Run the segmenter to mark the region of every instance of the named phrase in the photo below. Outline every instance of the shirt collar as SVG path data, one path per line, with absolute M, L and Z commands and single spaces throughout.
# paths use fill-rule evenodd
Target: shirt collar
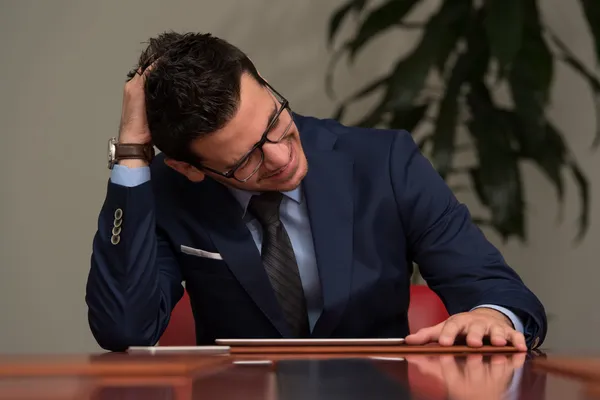
M 247 191 L 227 186 L 231 193 L 236 199 L 241 206 L 243 210 L 243 215 L 245 218 L 248 205 L 252 196 L 261 194 L 259 192 Z M 298 203 L 302 203 L 302 193 L 301 186 L 299 186 L 295 189 L 290 191 L 280 192 L 285 196 Z

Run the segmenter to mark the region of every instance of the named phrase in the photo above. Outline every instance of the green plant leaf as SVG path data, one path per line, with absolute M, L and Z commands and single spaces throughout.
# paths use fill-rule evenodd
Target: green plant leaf
M 354 35 L 336 51 L 335 62 L 347 54 L 351 60 L 374 38 L 395 26 L 423 29 L 423 35 L 415 48 L 406 56 L 396 62 L 389 74 L 371 81 L 340 104 L 336 117 L 342 119 L 351 103 L 383 91 L 375 106 L 357 125 L 368 127 L 385 127 L 414 131 L 424 119 L 431 106 L 440 106 L 433 128 L 416 141 L 420 148 L 433 151 L 432 161 L 443 176 L 455 173 L 469 173 L 472 188 L 491 215 L 476 222 L 493 227 L 505 240 L 514 235 L 525 241 L 525 209 L 519 164 L 521 160 L 528 160 L 541 170 L 556 189 L 559 200 L 564 205 L 565 179 L 573 179 L 581 201 L 581 208 L 577 222 L 579 239 L 584 235 L 590 224 L 590 195 L 589 182 L 566 144 L 563 134 L 547 120 L 546 113 L 554 71 L 554 57 L 543 36 L 548 30 L 542 26 L 537 0 L 444 0 L 440 9 L 423 24 L 404 23 L 403 18 L 422 0 L 381 0 L 373 11 L 365 13 Z M 479 162 L 475 169 L 452 168 L 451 161 L 460 149 L 455 143 L 456 128 L 462 124 L 464 92 L 467 88 L 468 131 Z M 595 95 L 598 117 L 598 128 L 595 144 L 600 143 L 600 81 L 595 73 L 588 68 L 565 46 L 557 43 L 564 55 L 556 57 L 585 78 Z M 507 78 L 515 109 L 504 109 L 495 104 L 487 84 L 491 57 L 498 59 L 500 79 Z M 344 3 L 332 16 L 328 30 L 330 45 L 347 17 L 364 9 L 366 0 L 339 0 Z M 598 49 L 600 0 L 581 0 Z M 430 92 L 424 87 L 432 70 L 439 71 L 444 82 L 441 93 Z
M 594 39 L 595 47 L 597 58 L 597 62 L 600 62 L 600 2 L 597 0 L 580 0 L 584 11 L 585 16 L 589 26 Z
M 499 115 L 504 118 L 511 128 L 511 132 L 519 152 L 519 157 L 530 160 L 536 164 L 556 188 L 559 201 L 562 203 L 564 196 L 564 180 L 562 174 L 562 170 L 566 165 L 567 147 L 561 134 L 549 124 L 545 124 L 545 129 L 541 130 L 531 131 L 527 131 L 527 124 L 523 122 L 521 117 L 513 111 L 505 110 L 499 110 Z
M 396 65 L 391 75 L 391 80 L 387 97 L 390 102 L 390 108 L 400 108 L 409 106 L 420 93 L 431 70 L 438 58 L 440 49 L 440 45 L 448 27 L 460 14 L 460 10 L 454 6 L 456 0 L 446 0 L 438 12 L 432 16 L 428 22 L 424 33 L 418 46 L 406 57 L 400 60 Z
M 511 236 L 516 236 L 525 241 L 525 225 L 523 191 L 518 155 L 511 143 L 512 127 L 506 120 L 500 117 L 489 90 L 484 81 L 472 81 L 467 100 L 471 116 L 467 126 L 475 145 L 479 161 L 478 166 L 470 170 L 471 181 L 482 204 L 490 210 L 491 214 L 490 223 L 499 234 L 506 240 Z
M 390 80 L 390 76 L 383 76 L 368 84 L 364 88 L 360 89 L 354 94 L 349 97 L 348 101 L 353 101 L 361 99 L 364 97 L 369 95 L 379 89 L 386 86 Z
M 484 161 L 478 166 L 471 169 L 470 176 L 477 194 L 484 205 L 490 209 L 492 215 L 490 223 L 505 241 L 511 236 L 516 236 L 525 241 L 525 233 L 524 208 L 521 177 L 518 168 L 518 160 L 509 153 L 502 152 L 491 149 L 480 149 L 480 155 L 485 158 L 491 157 L 489 161 Z M 504 168 L 498 168 L 492 163 L 502 163 Z
M 431 141 L 432 137 L 432 135 L 430 134 L 424 136 L 415 142 L 420 150 L 421 151 L 423 151 L 426 145 Z
M 381 100 L 369 114 L 358 123 L 358 126 L 367 127 L 374 127 L 379 123 L 386 112 L 396 110 L 410 109 L 415 99 L 422 89 L 431 66 L 435 58 L 436 43 L 431 36 L 430 32 L 426 31 L 423 39 L 416 49 L 407 57 L 399 61 L 385 83 L 387 84 L 386 91 Z M 377 82 L 368 86 L 362 91 L 368 91 L 365 89 L 371 89 Z M 347 101 L 353 101 L 358 98 L 354 97 Z M 373 90 L 368 90 L 369 93 Z
M 520 48 L 523 34 L 524 15 L 523 14 L 522 0 L 486 0 L 485 5 L 485 25 L 487 36 L 489 39 L 492 55 L 498 59 L 501 70 L 510 65 Z
M 589 183 L 587 179 L 584 175 L 581 168 L 573 155 L 569 150 L 563 139 L 564 136 L 557 127 L 549 122 L 546 127 L 547 134 L 545 143 L 541 143 L 540 146 L 545 146 L 546 151 L 541 151 L 538 153 L 545 153 L 545 155 L 540 154 L 540 159 L 545 160 L 549 164 L 552 160 L 552 153 L 559 154 L 562 150 L 564 157 L 561 167 L 567 167 L 570 171 L 576 184 L 579 195 L 581 201 L 580 212 L 578 220 L 578 233 L 575 240 L 579 241 L 583 238 L 589 227 L 590 219 L 590 204 Z M 557 158 L 553 160 L 556 162 Z
M 467 38 L 467 48 L 471 62 L 469 74 L 469 80 L 478 82 L 482 82 L 486 80 L 488 74 L 490 61 L 490 49 L 488 40 L 485 33 L 485 28 L 483 24 L 483 13 L 480 9 L 475 18 L 471 19 Z
M 327 95 L 332 99 L 335 97 L 333 86 L 334 71 L 337 64 L 347 50 L 349 45 L 348 42 L 335 51 L 328 64 L 325 81 L 325 90 Z
M 457 123 L 459 112 L 458 96 L 462 82 L 457 82 L 456 78 L 453 82 L 452 77 L 450 84 L 441 103 L 439 111 L 437 116 L 433 138 L 432 162 L 439 174 L 445 179 L 452 165 L 454 151 Z M 456 75 L 457 74 L 453 74 L 453 79 Z
M 433 139 L 432 162 L 439 174 L 444 178 L 446 177 L 451 168 L 455 149 L 455 142 L 458 117 L 460 112 L 459 105 L 459 100 L 461 88 L 463 84 L 468 78 L 471 64 L 473 60 L 472 53 L 462 53 L 454 66 L 447 87 L 445 94 L 441 102 L 439 111 L 436 119 Z
M 373 128 L 379 125 L 382 121 L 383 116 L 387 109 L 387 105 L 385 101 L 381 101 L 372 111 L 361 120 L 354 125 L 366 128 Z
M 405 108 L 399 108 L 392 111 L 392 117 L 389 123 L 389 127 L 393 129 L 403 129 L 409 132 L 413 132 L 419 123 L 423 118 L 426 112 L 429 107 L 429 104 L 421 104 L 419 105 L 413 106 Z
M 447 24 L 446 34 L 440 38 L 439 49 L 439 53 L 436 62 L 436 69 L 444 76 L 445 67 L 451 54 L 452 54 L 455 49 L 460 38 L 464 35 L 469 23 L 472 7 L 472 0 L 454 0 L 454 7 L 457 13 L 454 19 Z
M 580 198 L 581 198 L 581 211 L 579 219 L 579 232 L 576 238 L 576 242 L 582 239 L 589 228 L 590 206 L 590 202 L 589 183 L 579 165 L 573 160 L 569 160 L 569 166 L 578 188 Z
M 527 125 L 529 131 L 545 129 L 545 109 L 550 97 L 551 84 L 554 74 L 554 61 L 552 53 L 542 35 L 542 29 L 536 0 L 521 0 L 525 19 L 522 45 L 514 60 L 509 73 L 508 79 L 516 111 Z
M 464 7 L 456 9 L 456 0 L 446 0 L 439 11 L 428 21 L 423 37 L 413 52 L 398 62 L 390 75 L 379 79 L 348 98 L 344 103 L 347 104 L 364 96 L 383 86 L 388 89 L 380 101 L 369 114 L 356 124 L 363 127 L 374 127 L 381 123 L 384 115 L 389 112 L 392 116 L 391 124 L 400 128 L 410 130 L 410 124 L 416 126 L 422 117 L 417 121 L 400 127 L 399 122 L 406 110 L 411 110 L 417 113 L 421 110 L 414 107 L 414 101 L 422 90 L 427 77 L 438 56 L 440 42 L 446 33 L 446 28 L 464 14 Z M 469 4 L 471 0 L 459 0 Z
M 578 233 L 576 237 L 577 241 L 581 239 L 589 228 L 590 210 L 589 184 L 580 167 L 564 141 L 564 136 L 555 125 L 549 122 L 545 126 L 542 137 L 535 135 L 525 129 L 525 125 L 520 122 L 520 116 L 510 112 L 504 112 L 513 123 L 513 132 L 520 148 L 520 156 L 525 159 L 529 159 L 535 163 L 556 187 L 559 201 L 563 202 L 564 196 L 563 169 L 570 170 L 577 188 L 581 202 L 580 213 L 578 220 Z
M 489 91 L 484 82 L 473 82 L 467 100 L 472 116 L 467 126 L 476 147 L 479 161 L 478 166 L 471 169 L 470 174 L 474 189 L 483 205 L 490 209 L 491 215 L 490 223 L 505 240 L 514 235 L 525 241 L 525 226 L 523 193 L 517 155 L 511 145 L 511 126 L 497 116 Z
M 384 86 L 385 88 L 390 79 L 390 76 L 384 76 L 366 85 L 355 93 L 348 97 L 345 101 L 341 103 L 339 107 L 335 113 L 333 118 L 339 121 L 342 119 L 348 105 L 354 101 L 362 99 L 364 97 L 369 95 Z M 385 102 L 380 102 L 379 106 L 361 121 L 357 123 L 358 126 L 371 127 L 378 124 L 385 109 Z
M 493 227 L 492 224 L 492 222 L 488 219 L 483 218 L 481 217 L 477 217 L 473 216 L 471 219 L 473 223 L 481 227 L 482 226 L 489 226 Z
M 366 0 L 351 0 L 337 8 L 333 15 L 330 19 L 328 33 L 328 44 L 330 47 L 337 32 L 345 18 L 347 17 L 350 12 L 359 12 L 363 9 L 366 4 Z
M 386 101 L 390 101 L 390 108 L 403 108 L 409 106 L 420 93 L 430 72 L 430 69 L 435 59 L 437 52 L 437 43 L 431 40 L 424 38 L 412 54 L 398 62 L 392 73 L 390 84 L 386 96 Z
M 596 132 L 593 145 L 596 148 L 600 143 L 600 80 L 591 72 L 583 64 L 569 49 L 555 33 L 550 33 L 550 36 L 562 53 L 562 61 L 566 63 L 570 67 L 585 79 L 586 79 L 593 93 L 596 113 Z
M 341 122 L 346 111 L 347 106 L 345 104 L 341 104 L 337 109 L 332 117 L 333 119 Z
M 353 60 L 357 53 L 366 43 L 374 38 L 384 31 L 400 23 L 402 19 L 412 8 L 412 7 L 421 0 L 389 0 L 368 14 L 359 29 L 356 35 L 350 43 L 349 54 L 351 60 Z
M 464 84 L 470 80 L 483 81 L 488 68 L 489 60 L 489 48 L 483 30 L 483 26 L 476 20 L 472 20 L 468 29 L 466 50 L 459 54 L 458 58 L 449 72 L 449 77 L 446 88 L 435 123 L 435 128 L 433 136 L 432 162 L 441 176 L 445 178 L 451 169 L 455 151 L 456 130 L 459 123 L 461 91 Z

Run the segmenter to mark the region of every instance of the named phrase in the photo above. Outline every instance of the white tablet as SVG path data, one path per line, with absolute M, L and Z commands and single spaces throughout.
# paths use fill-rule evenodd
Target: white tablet
M 146 346 L 133 346 L 128 348 L 128 353 L 157 354 L 186 353 L 193 352 L 191 353 L 214 354 L 228 353 L 230 349 L 229 346 Z
M 404 338 L 368 338 L 350 339 L 330 338 L 286 339 L 216 339 L 216 343 L 220 345 L 233 346 L 386 346 L 399 345 L 404 343 Z

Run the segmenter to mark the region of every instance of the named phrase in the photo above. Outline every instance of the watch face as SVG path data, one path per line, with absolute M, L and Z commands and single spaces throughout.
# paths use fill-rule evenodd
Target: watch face
M 113 138 L 109 139 L 108 144 L 108 169 L 112 169 L 114 165 L 116 160 L 115 161 L 116 148 L 115 146 L 117 142 L 117 139 L 113 137 Z

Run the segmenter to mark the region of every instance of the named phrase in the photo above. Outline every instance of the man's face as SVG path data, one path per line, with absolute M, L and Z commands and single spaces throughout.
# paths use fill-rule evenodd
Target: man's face
M 183 163 L 167 161 L 169 165 L 193 181 L 201 181 L 206 175 L 229 186 L 250 191 L 289 191 L 299 186 L 308 169 L 306 157 L 302 148 L 298 131 L 289 110 L 285 108 L 270 129 L 267 137 L 272 140 L 282 139 L 275 143 L 265 142 L 262 148 L 264 156 L 260 165 L 261 154 L 259 149 L 254 150 L 246 161 L 241 164 L 234 176 L 243 180 L 256 171 L 247 181 L 241 182 L 233 178 L 226 178 L 215 173 L 204 169 L 198 169 Z M 281 107 L 279 100 L 268 88 L 261 85 L 249 75 L 243 74 L 241 80 L 239 109 L 232 119 L 223 129 L 192 142 L 192 151 L 203 159 L 202 166 L 225 173 L 233 168 L 261 139 L 276 113 Z

